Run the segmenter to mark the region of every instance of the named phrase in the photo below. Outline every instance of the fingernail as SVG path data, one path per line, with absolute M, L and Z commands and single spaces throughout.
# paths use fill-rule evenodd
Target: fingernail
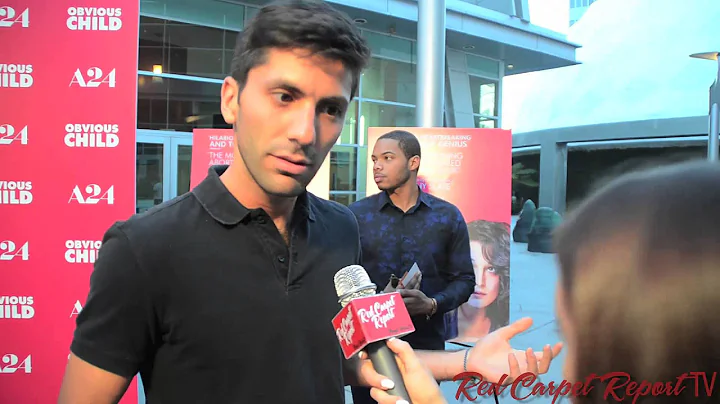
M 388 341 L 394 341 L 398 339 L 396 337 L 392 337 L 387 340 Z
M 400 400 L 399 400 L 395 403 L 398 404 L 409 404 L 408 401 L 402 399 Z
M 395 387 L 395 385 L 393 381 L 389 379 L 383 379 L 381 383 L 381 386 L 387 389 L 391 389 Z

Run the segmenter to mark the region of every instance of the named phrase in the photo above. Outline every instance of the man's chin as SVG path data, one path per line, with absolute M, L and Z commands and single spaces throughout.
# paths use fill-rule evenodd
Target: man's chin
M 285 177 L 280 181 L 274 183 L 266 187 L 263 187 L 264 191 L 269 195 L 277 197 L 283 197 L 287 198 L 296 197 L 302 194 L 306 191 L 307 185 L 304 181 L 297 180 L 289 177 Z

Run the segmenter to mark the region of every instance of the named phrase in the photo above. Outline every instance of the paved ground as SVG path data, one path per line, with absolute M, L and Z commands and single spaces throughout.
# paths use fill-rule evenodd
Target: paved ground
M 511 247 L 511 304 L 510 317 L 511 321 L 524 317 L 533 317 L 534 323 L 530 330 L 516 338 L 513 345 L 520 349 L 531 347 L 536 350 L 540 350 L 546 343 L 554 343 L 560 340 L 555 322 L 554 305 L 555 284 L 557 279 L 557 271 L 554 254 L 528 253 L 526 244 L 513 243 Z M 546 384 L 552 381 L 560 382 L 564 357 L 564 351 L 558 358 L 554 360 L 549 372 L 543 376 L 541 381 Z M 456 383 L 442 383 L 442 388 L 449 403 L 468 403 L 468 400 L 460 401 L 454 399 L 457 388 Z M 542 397 L 532 397 L 520 402 L 524 403 L 543 404 L 552 402 L 552 398 Z M 498 400 L 504 404 L 518 402 L 506 393 Z M 476 403 L 494 403 L 494 397 L 475 400 Z M 352 403 L 352 398 L 347 388 L 346 400 L 348 404 Z M 568 399 L 561 399 L 555 403 L 569 403 Z M 513 226 L 516 219 L 513 217 Z M 525 389 L 525 394 L 530 393 Z

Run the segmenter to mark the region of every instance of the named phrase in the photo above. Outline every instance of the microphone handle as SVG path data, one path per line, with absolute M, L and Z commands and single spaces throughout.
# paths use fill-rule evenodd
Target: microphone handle
M 395 353 L 387 347 L 386 342 L 383 340 L 368 344 L 366 351 L 372 363 L 375 370 L 380 374 L 387 377 L 393 381 L 395 385 L 394 389 L 386 390 L 388 394 L 399 397 L 405 400 L 409 403 L 412 403 L 405 387 L 401 372 L 398 366 Z

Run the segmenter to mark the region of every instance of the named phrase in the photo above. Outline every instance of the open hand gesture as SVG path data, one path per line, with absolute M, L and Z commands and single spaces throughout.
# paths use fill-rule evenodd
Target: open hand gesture
M 538 375 L 547 373 L 553 358 L 559 354 L 562 348 L 562 343 L 558 343 L 553 346 L 546 345 L 541 353 L 536 353 L 530 348 L 523 350 L 514 349 L 510 344 L 510 340 L 518 334 L 527 330 L 533 323 L 532 318 L 523 318 L 505 327 L 499 329 L 478 340 L 475 346 L 469 350 L 467 364 L 467 371 L 481 374 L 484 380 L 493 383 L 499 383 L 504 375 L 509 376 L 502 381 L 503 386 L 509 384 L 522 374 L 528 372 Z

